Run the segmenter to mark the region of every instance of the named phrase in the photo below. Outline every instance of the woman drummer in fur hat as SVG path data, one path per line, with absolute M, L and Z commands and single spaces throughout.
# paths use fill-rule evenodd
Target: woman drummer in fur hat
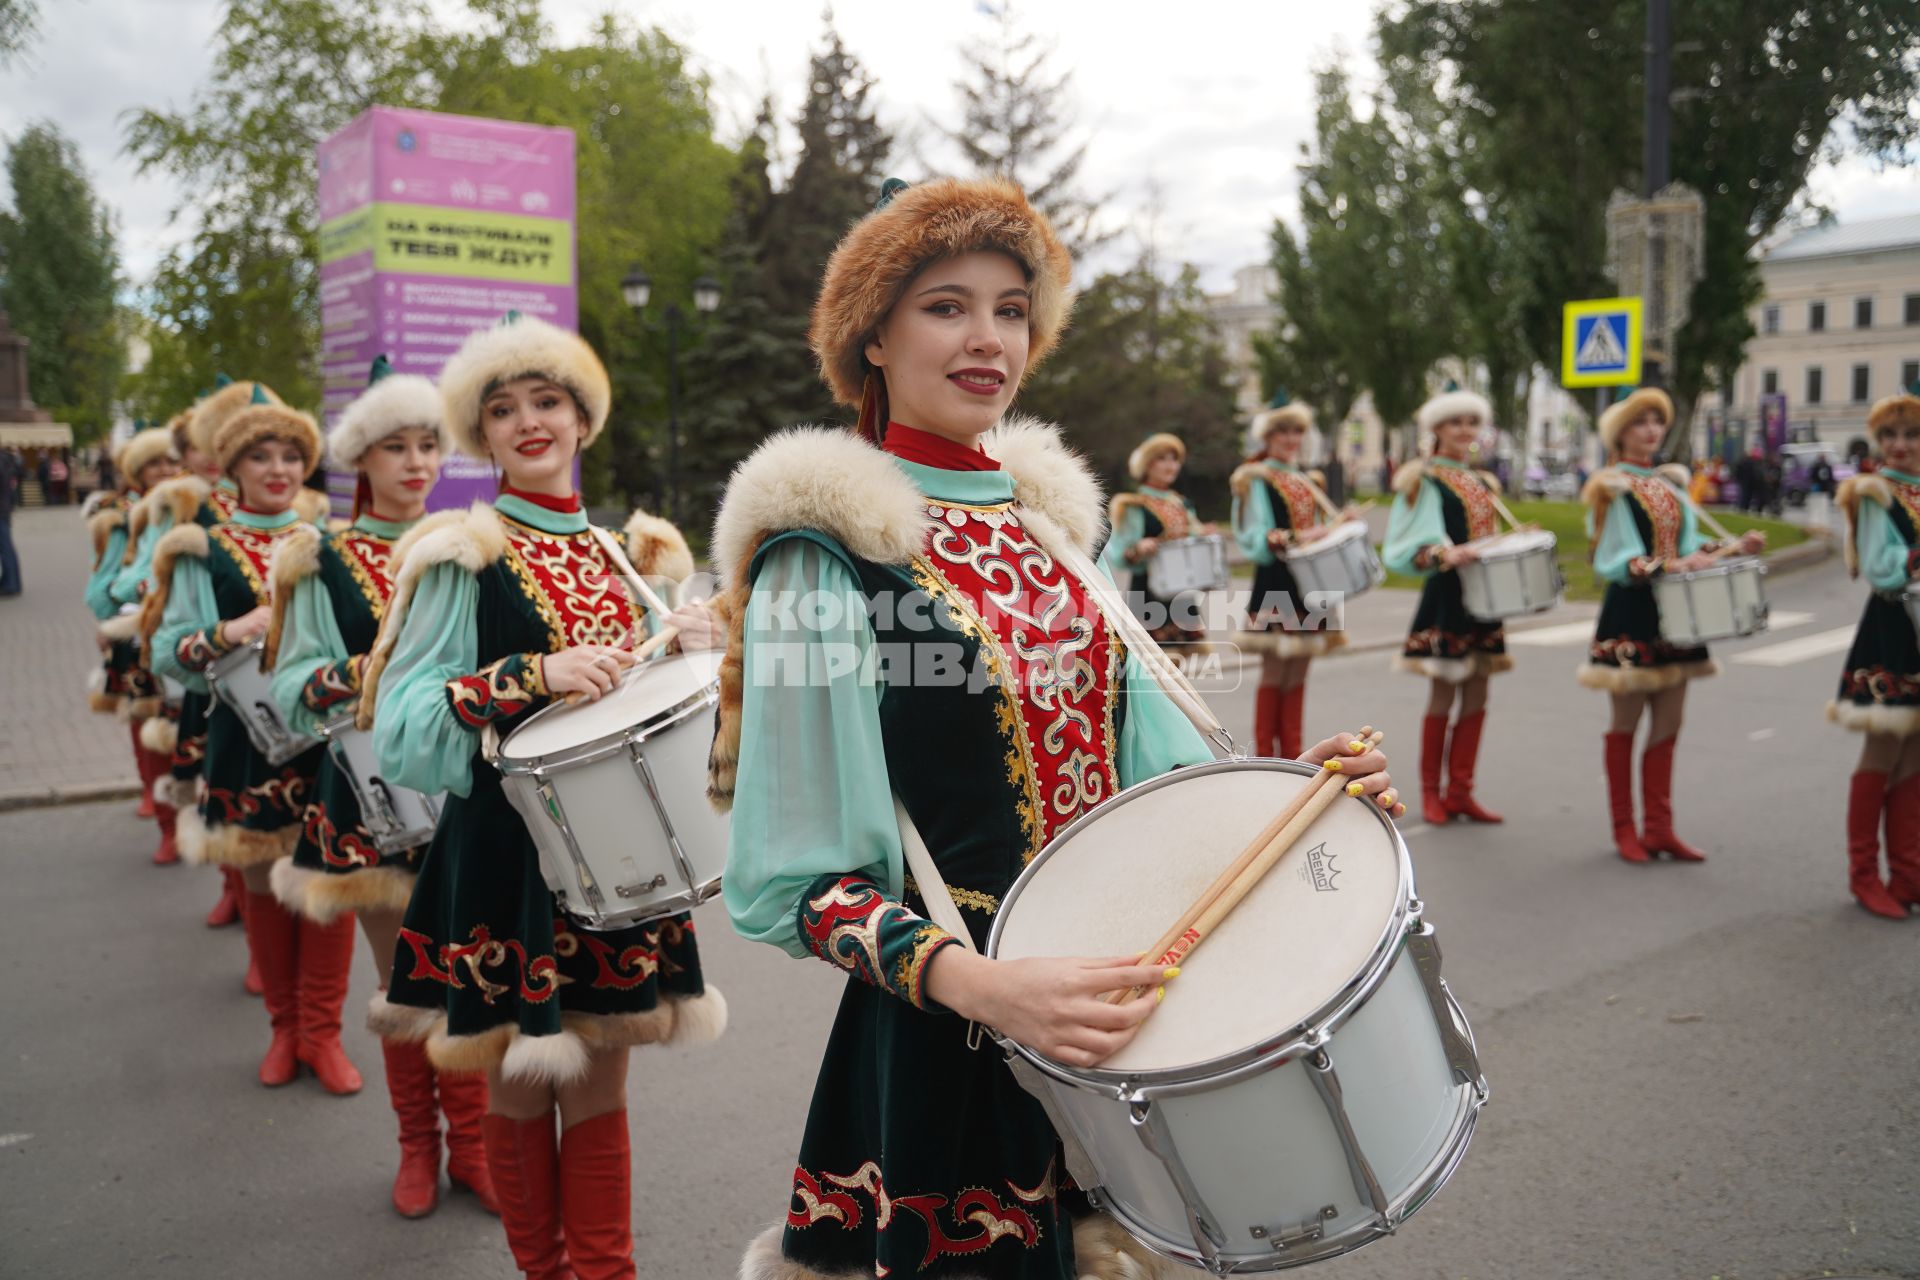
M 1472 467 L 1469 459 L 1492 417 L 1488 401 L 1472 391 L 1450 390 L 1431 399 L 1417 411 L 1418 429 L 1432 441 L 1430 455 L 1397 468 L 1383 561 L 1391 571 L 1425 578 L 1406 644 L 1393 666 L 1430 680 L 1430 695 L 1422 730 L 1421 778 L 1423 817 L 1430 824 L 1444 824 L 1457 815 L 1482 824 L 1503 821 L 1476 801 L 1473 791 L 1491 676 L 1511 669 L 1502 623 L 1481 621 L 1467 611 L 1457 569 L 1478 557 L 1472 541 L 1498 534 L 1497 479 Z M 1457 699 L 1459 712 L 1449 736 L 1449 722 Z
M 485 731 L 507 735 L 532 713 L 569 694 L 592 700 L 612 690 L 646 634 L 673 624 L 684 647 L 708 647 L 715 630 L 705 606 L 687 606 L 659 619 L 628 595 L 622 562 L 587 518 L 574 482 L 576 462 L 607 424 L 612 389 L 603 364 L 583 339 L 536 318 L 509 315 L 502 325 L 474 332 L 441 370 L 442 418 L 455 446 L 501 473 L 498 498 L 421 521 L 395 552 L 399 570 L 374 652 L 361 675 L 360 724 L 371 729 L 384 777 L 427 794 L 448 793 L 400 930 L 388 991 L 369 1020 L 387 1041 L 421 1044 L 439 1073 L 485 1073 L 489 1102 L 481 1127 L 494 1193 L 512 1255 L 525 1275 L 606 1279 L 633 1276 L 627 1076 L 634 1045 L 711 1041 L 725 1028 L 726 1002 L 704 979 L 692 921 L 685 913 L 612 930 L 585 930 L 564 916 L 542 876 L 534 839 L 481 749 Z M 669 522 L 638 512 L 626 527 L 630 564 L 644 577 L 679 582 L 694 568 L 684 538 Z
M 423 517 L 445 450 L 441 397 L 430 378 L 392 374 L 384 355 L 375 361 L 368 388 L 347 407 L 326 440 L 331 464 L 356 477 L 355 509 L 351 526 L 331 534 L 301 525 L 277 547 L 271 567 L 273 613 L 263 658 L 273 672 L 273 694 L 289 727 L 310 734 L 356 710 L 364 667 L 392 592 L 396 545 Z M 344 913 L 358 916 L 384 992 L 389 984 L 395 946 L 425 846 L 383 854 L 367 829 L 351 780 L 330 752 L 321 760 L 297 845 L 272 866 L 272 889 L 285 907 L 315 924 L 328 925 Z M 382 1043 L 389 1099 L 399 1122 L 401 1161 L 392 1189 L 393 1208 L 403 1217 L 422 1218 L 437 1207 L 441 1152 L 440 1115 L 445 1117 L 449 1181 L 472 1191 L 484 1209 L 495 1205 L 480 1129 L 486 1103 L 485 1079 L 475 1074 L 437 1075 L 418 1042 Z
M 1234 636 L 1241 647 L 1261 654 L 1261 673 L 1256 695 L 1254 750 L 1259 755 L 1292 758 L 1300 755 L 1306 684 L 1311 659 L 1345 647 L 1347 634 L 1334 628 L 1328 610 L 1304 599 L 1287 564 L 1287 551 L 1320 541 L 1339 526 L 1325 516 L 1324 477 L 1317 471 L 1304 470 L 1301 462 L 1314 431 L 1312 410 L 1295 402 L 1264 413 L 1254 424 L 1260 451 L 1232 474 L 1232 528 L 1240 548 L 1255 567 L 1245 628 Z
M 1725 549 L 1701 539 L 1692 505 L 1685 499 L 1685 468 L 1656 469 L 1655 458 L 1674 414 L 1671 398 L 1660 388 L 1641 388 L 1603 412 L 1598 427 L 1610 464 L 1592 475 L 1581 495 L 1588 507 L 1595 574 L 1607 584 L 1588 659 L 1576 672 L 1580 684 L 1610 694 L 1611 722 L 1603 743 L 1613 838 L 1622 859 L 1642 864 L 1663 853 L 1678 861 L 1703 862 L 1705 854 L 1680 839 L 1672 825 L 1672 773 L 1687 684 L 1719 670 L 1704 646 L 1678 646 L 1664 639 L 1651 584 L 1662 573 L 1696 571 L 1710 566 L 1722 550 L 1755 555 L 1765 544 L 1762 532 L 1749 532 Z M 1636 832 L 1631 769 L 1635 732 L 1644 713 L 1650 724 L 1641 763 L 1644 826 Z
M 1111 531 L 1106 553 L 1107 563 L 1156 641 L 1164 645 L 1178 644 L 1176 655 L 1197 652 L 1207 636 L 1204 623 L 1192 617 L 1183 618 L 1175 601 L 1152 596 L 1147 567 L 1163 541 L 1215 533 L 1214 526 L 1202 523 L 1191 503 L 1175 490 L 1188 452 L 1179 436 L 1163 432 L 1154 434 L 1131 452 L 1127 471 L 1138 487 L 1134 492 L 1113 495 L 1107 515 Z
M 1162 983 L 1172 972 L 1115 957 L 1004 962 L 984 958 L 929 920 L 919 886 L 906 878 L 894 796 L 922 834 L 976 945 L 982 944 L 1014 876 L 1064 826 L 1125 786 L 1211 757 L 1203 740 L 1115 633 L 1084 573 L 1105 532 L 1098 483 L 1051 426 L 1007 416 L 1021 379 L 1055 345 L 1069 310 L 1069 257 L 1046 220 L 1010 182 L 941 180 L 903 189 L 853 226 L 829 260 L 809 338 L 835 400 L 859 414 L 856 430 L 793 429 L 763 444 L 732 476 L 713 538 L 731 626 L 711 775 L 712 795 L 733 814 L 723 897 L 741 935 L 829 963 L 849 977 L 830 1035 L 783 1219 L 753 1242 L 739 1274 L 747 1280 L 802 1280 L 875 1275 L 1045 1280 L 1170 1274 L 1116 1225 L 1061 1188 L 1060 1144 L 1038 1102 L 1019 1087 L 998 1051 L 968 1047 L 968 1021 L 979 1022 L 1070 1064 L 1096 1063 L 1122 1046 L 1156 1002 L 1106 1005 L 1103 992 Z M 1391 807 L 1378 753 L 1350 761 Z M 1321 760 L 1348 745 L 1345 737 L 1317 747 Z
M 131 515 L 145 495 L 173 475 L 178 466 L 170 433 L 162 427 L 138 430 L 118 451 L 114 461 L 122 486 L 98 503 L 87 521 L 96 559 L 85 589 L 85 600 L 99 623 L 97 642 L 104 655 L 99 687 L 89 699 L 94 710 L 116 713 L 128 723 L 142 794 L 138 816 L 155 818 L 162 834 L 152 859 L 157 866 L 176 862 L 173 809 L 168 795 L 158 794 L 167 775 L 169 759 L 145 744 L 146 723 L 162 713 L 159 685 L 140 657 L 133 614 L 123 614 L 110 589 L 129 547 Z
M 278 766 L 253 745 L 244 722 L 228 704 L 215 700 L 207 714 L 206 751 L 197 809 L 181 813 L 180 844 L 187 859 L 236 869 L 245 886 L 244 924 L 252 958 L 261 979 L 273 1036 L 257 1071 L 262 1085 L 285 1086 L 307 1066 L 331 1094 L 350 1094 L 361 1088 L 361 1077 L 340 1046 L 340 1017 L 348 983 L 353 935 L 350 919 L 325 926 L 295 920 L 270 892 L 271 866 L 295 844 L 323 748 L 317 744 Z M 210 691 L 207 672 L 217 659 L 260 640 L 270 620 L 269 571 L 274 554 L 304 523 L 295 501 L 321 457 L 321 435 L 311 416 L 276 402 L 257 387 L 248 403 L 222 421 L 210 444 L 224 474 L 234 482 L 238 498 L 231 517 L 208 528 L 190 518 L 165 534 L 154 549 L 154 586 L 141 608 L 154 669 L 204 695 Z
M 1861 756 L 1851 779 L 1846 821 L 1850 891 L 1865 910 L 1882 917 L 1904 919 L 1920 901 L 1920 643 L 1902 595 L 1920 572 L 1920 386 L 1913 391 L 1881 399 L 1869 413 L 1868 426 L 1882 456 L 1879 470 L 1846 480 L 1839 490 L 1839 502 L 1848 519 L 1847 565 L 1852 576 L 1865 576 L 1872 589 L 1847 657 L 1836 697 L 1827 707 L 1828 719 L 1864 735 Z M 1880 877 L 1882 815 L 1888 879 Z

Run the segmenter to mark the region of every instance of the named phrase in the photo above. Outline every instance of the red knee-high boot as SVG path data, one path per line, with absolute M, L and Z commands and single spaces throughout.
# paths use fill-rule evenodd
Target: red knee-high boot
M 223 879 L 221 896 L 205 919 L 207 927 L 221 927 L 241 921 L 246 893 L 243 880 L 238 869 L 223 865 L 220 869 Z
M 488 1086 L 485 1076 L 477 1073 L 440 1073 L 437 1078 L 440 1111 L 446 1118 L 447 1173 L 450 1181 L 469 1190 L 484 1210 L 496 1215 L 500 1212 L 490 1172 L 482 1126 L 488 1103 Z
M 1920 839 L 1920 830 L 1914 829 L 1912 806 L 1920 801 L 1911 788 L 1920 777 L 1911 778 L 1889 791 L 1886 772 L 1861 770 L 1851 776 L 1847 816 L 1848 888 L 1862 908 L 1873 914 L 1892 919 L 1905 919 L 1908 910 L 1880 879 L 1880 844 L 1882 817 L 1884 811 L 1889 868 L 1898 868 L 1898 855 L 1894 852 L 1899 841 Z
M 1253 755 L 1270 758 L 1278 756 L 1279 726 L 1282 691 L 1277 685 L 1259 685 L 1256 691 L 1256 711 L 1254 732 Z
M 151 859 L 154 865 L 172 865 L 180 861 L 177 845 L 177 809 L 169 801 L 167 783 L 168 776 L 164 769 L 159 772 L 155 803 L 155 819 L 160 832 L 160 840 Z
M 400 1159 L 391 1194 L 393 1207 L 400 1216 L 411 1219 L 427 1216 L 437 1207 L 441 1144 L 435 1088 L 435 1072 L 421 1043 L 383 1042 L 382 1047 L 390 1103 L 398 1121 Z
M 1642 780 L 1645 817 L 1642 845 L 1649 854 L 1666 853 L 1678 861 L 1701 862 L 1707 860 L 1704 853 L 1680 839 L 1672 828 L 1671 783 L 1677 735 L 1647 747 L 1642 758 Z
M 262 977 L 263 993 L 272 1028 L 272 1040 L 258 1070 L 262 1084 L 275 1088 L 292 1082 L 298 1074 L 298 1039 L 299 1005 L 298 980 L 299 921 L 282 906 L 273 894 L 248 892 L 244 918 L 250 949 Z
M 156 815 L 154 794 L 154 776 L 149 756 L 141 740 L 142 720 L 134 719 L 128 721 L 137 773 L 141 783 L 141 796 L 135 815 L 140 818 L 152 818 Z
M 574 1280 L 562 1234 L 559 1150 L 551 1114 L 524 1121 L 489 1113 L 482 1118 L 482 1131 L 502 1222 L 515 1263 L 529 1280 Z
M 1904 909 L 1920 905 L 1920 773 L 1908 777 L 1890 790 L 1887 802 L 1887 861 L 1889 872 L 1888 892 L 1894 901 Z
M 364 1086 L 361 1074 L 346 1056 L 340 1042 L 342 1009 L 348 986 L 354 946 L 354 917 L 343 914 L 324 926 L 304 917 L 300 918 L 299 981 L 299 1061 L 311 1069 L 327 1091 L 338 1096 L 356 1093 Z
M 1444 800 L 1446 809 L 1473 822 L 1495 824 L 1503 822 L 1503 817 L 1478 805 L 1473 796 L 1474 778 L 1486 715 L 1484 710 L 1459 717 L 1454 726 L 1448 750 L 1449 783 Z
M 631 1162 L 626 1110 L 622 1109 L 595 1116 L 565 1129 L 561 1136 L 560 1170 L 562 1219 L 569 1258 L 578 1280 L 635 1280 L 631 1227 Z
M 1644 863 L 1651 861 L 1637 834 L 1632 791 L 1632 767 L 1633 733 L 1611 733 L 1605 734 L 1605 763 L 1613 837 L 1620 857 L 1630 862 Z
M 1442 795 L 1442 788 L 1448 725 L 1447 714 L 1424 716 L 1422 723 L 1420 770 L 1423 820 L 1430 825 L 1445 825 L 1452 816 Z
M 1304 682 L 1283 691 L 1279 709 L 1278 732 L 1279 736 L 1278 757 L 1282 759 L 1297 759 L 1303 750 L 1302 725 L 1304 707 L 1305 687 Z

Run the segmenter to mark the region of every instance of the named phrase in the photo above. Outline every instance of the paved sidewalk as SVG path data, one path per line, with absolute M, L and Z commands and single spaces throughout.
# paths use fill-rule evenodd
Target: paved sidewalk
M 87 706 L 87 680 L 101 660 L 93 641 L 95 623 L 82 598 L 92 557 L 91 544 L 77 506 L 15 511 L 12 525 L 25 587 L 21 596 L 0 600 L 0 688 L 4 689 L 5 712 L 0 715 L 0 808 L 137 794 L 138 787 L 126 725 L 115 717 L 92 713 Z

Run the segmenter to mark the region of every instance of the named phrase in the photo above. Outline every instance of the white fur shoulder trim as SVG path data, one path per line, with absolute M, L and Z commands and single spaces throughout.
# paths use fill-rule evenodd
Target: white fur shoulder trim
M 1044 513 L 1058 523 L 1083 553 L 1090 553 L 1104 535 L 1103 489 L 1083 456 L 1062 441 L 1058 426 L 1024 416 L 1005 420 L 983 439 L 984 448 L 1015 478 L 1015 500 L 1024 507 Z
M 831 535 L 859 558 L 879 563 L 903 564 L 922 549 L 927 518 L 923 496 L 884 453 L 840 428 L 795 427 L 771 436 L 734 470 L 717 515 L 712 540 L 715 569 L 730 585 L 759 539 L 770 532 L 808 528 Z
M 692 554 L 681 531 L 672 522 L 636 508 L 627 521 L 623 530 L 628 558 L 642 577 L 663 578 L 675 583 L 682 583 L 694 573 L 695 566 Z
M 1421 459 L 1413 459 L 1402 464 L 1393 471 L 1392 488 L 1395 493 L 1407 499 L 1410 503 L 1414 501 L 1421 482 L 1426 474 L 1426 462 Z

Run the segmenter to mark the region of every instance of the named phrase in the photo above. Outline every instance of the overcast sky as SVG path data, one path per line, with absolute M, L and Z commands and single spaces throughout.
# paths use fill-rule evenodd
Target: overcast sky
M 1235 268 L 1263 260 L 1272 218 L 1295 216 L 1293 166 L 1311 131 L 1310 70 L 1337 51 L 1364 63 L 1371 5 L 1352 0 L 1188 0 L 1172 5 L 1120 0 L 1021 0 L 1024 23 L 1054 43 L 1056 68 L 1072 71 L 1073 110 L 1090 145 L 1084 171 L 1087 190 L 1113 195 L 1111 221 L 1139 232 L 1158 191 L 1157 238 L 1164 256 L 1199 264 L 1210 289 L 1226 288 Z M 164 177 L 139 178 L 121 150 L 124 111 L 139 106 L 184 106 L 209 66 L 209 44 L 223 6 L 218 0 L 45 0 L 42 40 L 25 64 L 0 75 L 0 136 L 11 137 L 36 117 L 54 120 L 77 143 L 97 187 L 119 216 L 126 273 L 137 284 L 180 231 L 167 222 L 181 192 Z M 932 122 L 952 120 L 962 42 L 984 40 L 995 28 L 976 0 L 836 0 L 834 18 L 848 46 L 877 79 L 882 117 L 905 141 L 899 167 L 907 173 L 953 165 Z M 714 79 L 721 127 L 730 142 L 742 132 L 763 92 L 771 91 L 783 117 L 792 117 L 803 89 L 808 53 L 820 33 L 819 5 L 808 0 L 626 0 L 611 7 L 627 17 L 658 25 L 687 45 Z M 1818 173 L 1814 192 L 1847 222 L 1920 210 L 1920 173 L 1910 169 L 1879 173 L 1857 160 Z M 579 38 L 608 0 L 547 0 L 547 10 L 562 38 Z M 1117 251 L 1130 253 L 1139 241 L 1129 235 Z

